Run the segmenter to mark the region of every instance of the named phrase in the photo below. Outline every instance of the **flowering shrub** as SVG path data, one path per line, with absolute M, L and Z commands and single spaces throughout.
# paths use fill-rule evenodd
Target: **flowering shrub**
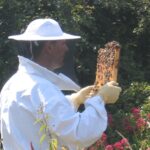
M 91 146 L 88 150 L 150 150 L 150 96 L 150 87 L 148 84 L 144 83 L 138 84 L 140 83 L 134 83 L 126 90 L 122 90 L 124 91 L 121 95 L 120 100 L 114 105 L 110 106 L 106 106 L 108 111 L 108 126 L 107 130 L 103 134 L 100 140 L 98 140 L 95 144 Z

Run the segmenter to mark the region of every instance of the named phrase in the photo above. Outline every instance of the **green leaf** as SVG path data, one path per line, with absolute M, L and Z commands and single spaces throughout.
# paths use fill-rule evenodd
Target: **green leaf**
M 41 122 L 41 119 L 35 119 L 37 120 L 33 123 L 36 124 Z
M 52 150 L 57 150 L 57 146 L 58 144 L 57 139 L 52 139 L 50 145 L 49 149 Z
M 46 124 L 43 124 L 40 128 L 40 132 L 41 132 L 45 129 L 47 128 Z
M 46 133 L 45 135 L 44 133 L 40 139 L 40 144 L 42 144 L 42 143 L 46 137 Z

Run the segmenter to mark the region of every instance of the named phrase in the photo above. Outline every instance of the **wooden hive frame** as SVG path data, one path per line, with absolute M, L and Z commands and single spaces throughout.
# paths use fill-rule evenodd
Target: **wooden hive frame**
M 92 90 L 89 95 L 90 97 L 96 94 L 96 93 L 100 88 L 101 86 L 110 81 L 117 81 L 118 72 L 120 56 L 120 45 L 119 43 L 115 41 L 112 41 L 105 44 L 105 48 L 101 48 L 98 50 L 97 65 L 96 72 L 96 76 L 94 84 L 94 88 Z

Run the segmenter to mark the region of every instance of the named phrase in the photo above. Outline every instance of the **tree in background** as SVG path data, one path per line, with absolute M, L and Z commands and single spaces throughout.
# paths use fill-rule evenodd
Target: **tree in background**
M 36 18 L 47 17 L 51 17 L 59 21 L 65 30 L 72 33 L 81 35 L 82 38 L 76 47 L 77 50 L 75 59 L 76 63 L 75 68 L 78 78 L 80 84 L 84 86 L 85 85 L 94 83 L 97 52 L 99 48 L 104 46 L 105 43 L 109 41 L 114 40 L 118 41 L 122 45 L 121 56 L 120 68 L 119 73 L 119 82 L 124 85 L 128 85 L 132 81 L 150 81 L 150 50 L 150 31 L 148 27 L 150 26 L 150 0 L 144 0 L 140 1 L 136 0 L 125 1 L 121 0 L 121 1 L 114 0 L 110 1 L 106 0 L 94 0 L 96 1 L 86 0 L 82 1 L 80 0 L 76 1 L 72 0 L 63 0 L 65 1 L 57 0 L 58 1 L 52 0 L 49 1 L 45 0 L 33 0 L 29 1 L 21 0 L 23 1 L 15 0 L 0 0 L 0 34 L 1 32 L 0 41 L 0 77 L 1 75 L 0 82 L 1 86 L 16 69 L 17 63 L 16 57 L 18 48 L 14 44 L 14 42 L 12 42 L 7 39 L 8 35 L 17 34 L 32 20 Z

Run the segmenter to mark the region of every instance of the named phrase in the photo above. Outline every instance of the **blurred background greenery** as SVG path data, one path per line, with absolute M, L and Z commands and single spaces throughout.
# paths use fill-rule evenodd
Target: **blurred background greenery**
M 50 17 L 57 20 L 65 31 L 82 36 L 82 39 L 77 42 L 72 48 L 76 50 L 75 57 L 75 70 L 79 84 L 83 86 L 93 83 L 95 79 L 96 61 L 97 53 L 98 49 L 104 47 L 104 44 L 110 41 L 115 40 L 119 42 L 122 46 L 121 53 L 120 65 L 119 70 L 119 83 L 123 86 L 128 86 L 132 82 L 150 82 L 150 29 L 149 31 L 150 24 L 150 0 L 118 0 L 93 0 L 77 0 L 79 1 L 71 0 L 20 0 L 0 0 L 0 88 L 12 74 L 16 71 L 18 62 L 17 61 L 17 57 L 18 49 L 16 45 L 12 41 L 8 40 L 8 36 L 14 34 L 18 34 L 25 29 L 29 22 L 36 18 L 41 18 Z

